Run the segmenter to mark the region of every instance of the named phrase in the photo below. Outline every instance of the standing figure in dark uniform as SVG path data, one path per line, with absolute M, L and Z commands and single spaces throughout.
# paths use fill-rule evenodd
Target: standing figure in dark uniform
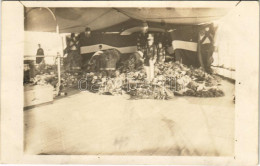
M 81 57 L 79 53 L 79 45 L 78 47 L 79 42 L 74 33 L 72 33 L 70 39 L 68 41 L 68 45 L 66 49 L 65 48 L 65 52 L 68 54 L 67 56 L 64 60 L 64 65 L 67 70 L 71 70 L 80 68 L 81 66 Z
M 154 38 L 152 34 L 148 34 L 148 39 L 147 37 L 148 43 L 148 44 L 144 51 L 144 66 L 147 76 L 147 81 L 149 82 L 153 80 L 154 76 L 154 65 L 157 59 L 157 49 L 155 45 L 154 44 Z
M 93 40 L 95 40 L 97 39 L 93 37 L 92 34 L 90 27 L 86 27 L 84 32 L 80 33 L 79 36 L 79 51 L 80 49 L 80 48 L 85 46 L 89 46 L 93 44 Z M 92 56 L 92 54 L 90 53 L 84 54 L 86 53 L 82 53 L 82 50 L 80 51 L 79 52 L 82 59 L 81 60 L 81 66 L 83 70 L 88 70 L 89 66 L 89 62 Z
M 35 62 L 35 60 L 31 60 L 32 59 L 28 60 L 24 60 L 24 64 L 28 64 L 26 65 L 29 66 L 29 71 L 28 69 L 24 69 L 26 70 L 25 73 L 25 77 L 28 77 L 24 79 L 24 82 L 28 82 L 33 83 L 34 81 L 35 76 L 36 74 L 35 69 L 36 71 L 35 67 L 36 69 L 35 65 L 36 67 Z M 40 44 L 38 44 L 38 48 L 39 47 L 37 50 L 36 57 L 36 64 L 39 64 L 43 62 L 44 57 L 38 57 L 40 56 L 44 56 L 44 50 L 42 49 Z
M 38 56 L 44 56 L 44 50 L 42 49 L 40 44 L 38 44 L 38 48 L 39 47 L 36 54 L 36 60 L 36 64 L 40 64 L 44 59 L 44 57 L 37 57 Z

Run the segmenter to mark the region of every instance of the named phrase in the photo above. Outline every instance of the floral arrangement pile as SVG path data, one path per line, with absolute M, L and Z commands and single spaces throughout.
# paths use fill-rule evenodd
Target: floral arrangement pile
M 130 95 L 132 99 L 152 99 L 165 100 L 173 98 L 175 96 L 213 97 L 219 97 L 224 96 L 224 92 L 219 87 L 221 80 L 219 77 L 207 73 L 200 68 L 195 68 L 189 67 L 177 62 L 168 62 L 164 63 L 159 63 L 155 64 L 155 78 L 151 81 L 146 81 L 146 74 L 143 68 L 138 65 L 138 68 L 131 66 L 126 70 L 122 68 L 112 72 L 108 75 L 106 71 L 85 73 L 81 72 L 63 72 L 61 76 L 61 83 L 60 90 L 65 90 L 68 88 L 76 87 L 82 90 L 87 90 L 91 92 L 106 95 L 119 95 L 126 94 Z M 38 85 L 51 84 L 54 88 L 57 86 L 58 80 L 57 73 L 49 68 L 45 66 L 46 73 L 37 74 L 33 84 Z M 130 57 L 130 61 L 134 61 Z
M 171 99 L 175 95 L 201 97 L 217 97 L 224 96 L 224 93 L 219 87 L 221 79 L 215 75 L 211 75 L 205 72 L 201 69 L 190 68 L 184 65 L 177 62 L 167 62 L 169 63 L 157 64 L 155 66 L 155 78 L 150 82 L 146 81 L 146 76 L 145 71 L 141 69 L 124 73 L 120 73 L 120 70 L 115 71 L 112 77 L 107 77 L 107 75 L 101 72 L 97 72 L 87 73 L 86 78 L 86 85 L 88 90 L 96 93 L 103 94 L 117 95 L 120 94 L 128 94 L 134 99 Z

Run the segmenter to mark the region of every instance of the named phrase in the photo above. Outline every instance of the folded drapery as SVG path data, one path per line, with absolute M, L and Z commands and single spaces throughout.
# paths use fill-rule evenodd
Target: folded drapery
M 99 51 L 99 54 L 95 53 L 90 60 L 89 65 L 90 67 L 88 68 L 92 71 L 109 70 L 114 70 L 116 69 L 116 65 L 117 63 L 120 59 L 120 55 L 121 55 L 119 51 L 115 49 L 109 49 L 107 50 Z

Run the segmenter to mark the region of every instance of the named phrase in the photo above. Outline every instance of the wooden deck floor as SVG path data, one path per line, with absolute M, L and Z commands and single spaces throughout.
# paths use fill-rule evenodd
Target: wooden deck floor
M 226 95 L 224 97 L 214 98 L 174 97 L 174 99 L 166 101 L 152 100 L 128 100 L 126 96 L 103 96 L 86 92 L 82 92 L 57 100 L 52 104 L 39 107 L 24 111 L 24 129 L 25 135 L 24 140 L 25 144 L 24 149 L 26 154 L 70 154 L 77 155 L 81 154 L 104 155 L 182 155 L 227 156 L 233 154 L 234 144 L 234 117 L 235 105 L 232 100 L 232 96 L 234 93 L 234 85 L 228 82 L 223 81 L 222 85 Z

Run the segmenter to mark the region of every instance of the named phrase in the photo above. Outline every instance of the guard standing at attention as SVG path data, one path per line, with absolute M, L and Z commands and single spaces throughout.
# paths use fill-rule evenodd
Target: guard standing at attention
M 147 45 L 145 49 L 144 50 L 144 66 L 147 76 L 147 81 L 150 82 L 153 80 L 154 76 L 154 65 L 157 59 L 157 49 L 155 45 L 154 44 L 154 38 L 153 34 L 148 34 L 147 41 Z

